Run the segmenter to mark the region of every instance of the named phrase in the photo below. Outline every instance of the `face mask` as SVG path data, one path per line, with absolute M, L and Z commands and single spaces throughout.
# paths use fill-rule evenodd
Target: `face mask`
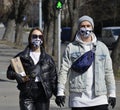
M 44 42 L 39 38 L 32 38 L 32 41 L 31 41 L 34 47 L 38 47 Z
M 79 32 L 81 33 L 79 34 L 87 38 L 90 36 L 91 36 L 92 29 L 88 28 L 86 28 L 82 27 L 82 29 L 81 27 Z

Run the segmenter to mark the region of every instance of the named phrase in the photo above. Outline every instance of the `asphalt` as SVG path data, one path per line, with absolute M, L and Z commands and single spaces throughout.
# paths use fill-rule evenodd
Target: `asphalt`
M 6 77 L 6 72 L 7 68 L 10 63 L 10 59 L 14 56 L 19 52 L 22 50 L 20 49 L 14 48 L 14 47 L 4 43 L 4 42 L 0 40 L 0 110 L 19 110 L 19 92 L 16 87 L 17 85 L 16 81 L 8 80 Z M 56 105 L 54 99 L 55 101 L 55 97 L 53 96 L 50 101 L 50 110 L 70 110 L 70 108 L 68 106 L 68 98 L 67 96 L 66 98 L 66 102 L 64 107 L 60 108 Z M 120 110 L 120 104 L 119 106 L 120 100 L 120 80 L 117 79 L 116 81 L 117 95 L 117 101 L 116 106 L 114 110 Z M 27 42 L 27 37 L 28 33 L 25 33 L 24 38 L 24 44 L 28 43 Z M 0 38 L 1 38 L 4 32 L 4 29 L 2 28 L 0 28 Z M 62 47 L 62 52 L 63 52 L 66 45 L 65 43 L 61 45 Z M 68 96 L 68 94 L 66 95 Z M 111 110 L 111 108 L 109 109 Z

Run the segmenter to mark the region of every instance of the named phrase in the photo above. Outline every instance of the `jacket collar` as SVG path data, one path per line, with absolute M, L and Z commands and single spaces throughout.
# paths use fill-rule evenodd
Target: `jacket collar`
M 23 50 L 22 55 L 22 56 L 26 58 L 30 57 L 30 50 L 31 50 L 29 46 L 28 46 Z M 45 53 L 46 55 L 44 48 L 43 47 L 39 47 L 41 48 L 41 52 L 40 59 L 41 60 L 45 58 Z
M 79 32 L 78 32 L 75 37 L 75 39 L 74 43 L 77 44 L 81 45 L 82 46 L 87 45 L 91 45 L 91 44 L 96 46 L 97 40 L 97 39 L 94 33 L 92 33 L 92 41 L 91 42 L 87 42 L 87 43 L 82 41 L 81 37 L 80 36 Z

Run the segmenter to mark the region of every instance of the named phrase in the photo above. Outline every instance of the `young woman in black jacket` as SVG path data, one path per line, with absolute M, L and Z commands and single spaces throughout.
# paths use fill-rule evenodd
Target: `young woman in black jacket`
M 20 90 L 20 97 L 19 95 L 20 101 L 19 99 L 20 105 L 20 110 L 49 110 L 50 99 L 53 93 L 56 97 L 57 85 L 57 77 L 56 66 L 52 57 L 45 53 L 44 46 L 44 42 L 43 35 L 42 31 L 38 28 L 34 28 L 36 29 L 32 29 L 29 35 L 28 41 L 28 45 L 22 52 L 18 53 L 15 57 L 20 57 L 23 67 L 27 76 L 27 81 L 24 81 L 23 78 L 23 73 L 19 74 L 15 72 L 12 65 L 10 64 L 7 71 L 7 78 L 12 80 L 16 79 L 16 80 L 18 84 L 17 88 Z

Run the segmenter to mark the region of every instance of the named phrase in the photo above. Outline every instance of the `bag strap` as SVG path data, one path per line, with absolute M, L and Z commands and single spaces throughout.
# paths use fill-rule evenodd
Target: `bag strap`
M 91 51 L 94 53 L 95 53 L 96 49 L 96 44 L 93 44 L 93 47 Z

